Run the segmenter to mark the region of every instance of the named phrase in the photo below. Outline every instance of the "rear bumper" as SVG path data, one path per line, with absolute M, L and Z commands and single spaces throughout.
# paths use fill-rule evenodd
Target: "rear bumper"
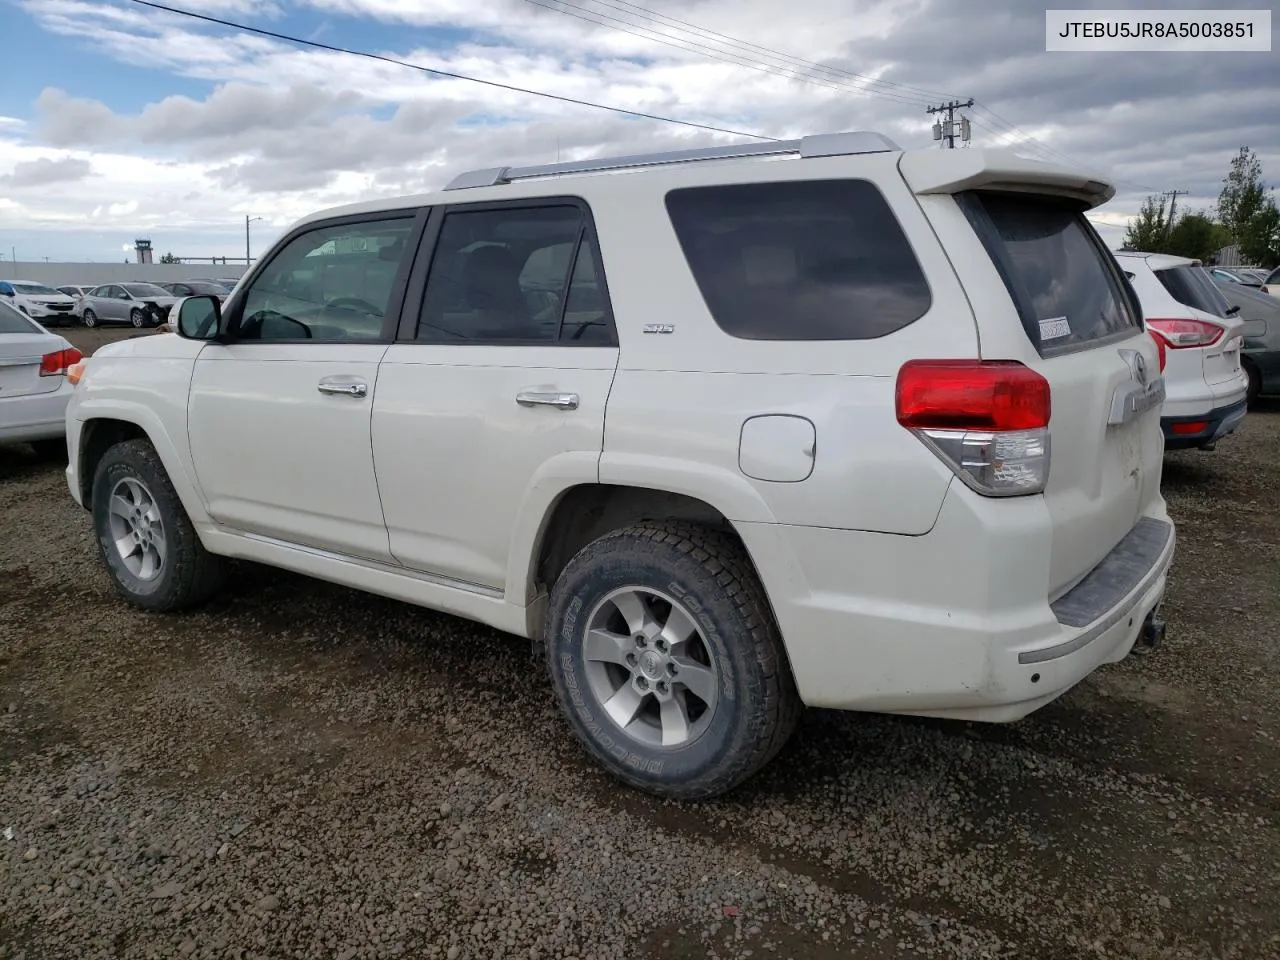
M 1242 399 L 1232 404 L 1211 409 L 1208 413 L 1201 415 L 1162 417 L 1161 426 L 1165 439 L 1165 449 L 1169 450 L 1210 447 L 1235 429 L 1247 412 L 1247 402 Z M 1185 432 L 1188 426 L 1196 426 L 1191 432 Z
M 60 437 L 65 434 L 65 410 L 73 389 L 65 380 L 58 389 L 53 392 L 5 398 L 0 398 L 0 443 L 22 442 Z
M 1134 530 L 1075 587 L 1051 605 L 1044 587 L 1049 577 L 1047 544 L 1055 533 L 1038 497 L 1023 504 L 1001 503 L 1002 513 L 1022 514 L 986 532 L 986 544 L 961 511 L 949 518 L 946 504 L 931 534 L 915 537 L 749 523 L 737 525 L 770 593 L 802 699 L 811 706 L 999 722 L 1015 721 L 1063 694 L 1101 665 L 1127 657 L 1160 605 L 1175 550 L 1175 533 L 1161 502 L 1154 504 Z

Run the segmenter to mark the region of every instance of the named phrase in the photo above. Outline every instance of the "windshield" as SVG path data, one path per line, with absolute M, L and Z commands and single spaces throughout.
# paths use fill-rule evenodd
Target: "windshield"
M 12 285 L 19 294 L 32 295 L 58 295 L 58 291 L 44 285 L 36 283 L 18 283 L 16 282 Z
M 1080 348 L 1132 334 L 1141 323 L 1114 260 L 1083 214 L 1083 205 L 1054 197 L 981 191 L 960 194 L 957 198 L 995 263 L 1019 311 L 1028 336 L 1042 356 Z
M 131 283 L 122 285 L 127 292 L 132 296 L 141 298 L 156 297 L 167 297 L 171 295 L 165 290 L 157 285 L 148 283 Z
M 1227 317 L 1230 305 L 1208 276 L 1202 267 L 1187 265 L 1153 271 L 1157 278 L 1173 298 L 1181 304 L 1220 317 Z

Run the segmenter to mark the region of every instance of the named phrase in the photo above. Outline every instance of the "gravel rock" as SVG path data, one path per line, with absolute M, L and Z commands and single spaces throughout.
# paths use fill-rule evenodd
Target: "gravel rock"
M 617 957 L 744 958 L 928 957 L 997 960 L 1045 955 L 1170 960 L 1274 956 L 1279 931 L 1280 659 L 1274 655 L 1280 557 L 1280 403 L 1252 413 L 1212 454 L 1169 455 L 1163 484 L 1180 535 L 1165 606 L 1169 639 L 1151 655 L 1103 667 L 1057 702 L 1010 727 L 812 711 L 774 765 L 727 798 L 700 804 L 663 803 L 616 785 L 572 741 L 525 642 L 444 616 L 261 567 L 235 568 L 225 595 L 183 616 L 150 616 L 121 604 L 102 573 L 87 515 L 68 500 L 63 474 L 18 447 L 0 447 L 0 698 L 21 709 L 0 711 L 0 821 L 16 839 L 0 844 L 0 957 L 368 958 L 594 960 Z M 76 615 L 50 619 L 50 604 Z

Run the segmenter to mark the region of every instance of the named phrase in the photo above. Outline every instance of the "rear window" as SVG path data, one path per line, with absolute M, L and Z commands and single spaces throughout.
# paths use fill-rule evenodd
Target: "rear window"
M 1019 311 L 1026 333 L 1042 356 L 1075 350 L 1103 341 L 1121 338 L 1140 328 L 1138 304 L 1113 259 L 1083 215 L 1084 204 L 1064 199 L 1012 193 L 968 192 L 957 198 L 999 271 Z
M 1155 270 L 1155 275 L 1166 290 L 1179 304 L 1223 318 L 1228 316 L 1229 304 L 1202 267 L 1188 265 Z
M 24 317 L 21 313 L 5 304 L 0 302 L 0 334 L 12 333 L 25 334 L 41 332 L 38 326 Z
M 676 189 L 667 194 L 666 206 L 683 252 L 714 321 L 729 335 L 750 340 L 861 340 L 882 337 L 915 322 L 930 308 L 931 295 L 920 265 L 886 200 L 874 185 L 861 179 L 748 184 Z

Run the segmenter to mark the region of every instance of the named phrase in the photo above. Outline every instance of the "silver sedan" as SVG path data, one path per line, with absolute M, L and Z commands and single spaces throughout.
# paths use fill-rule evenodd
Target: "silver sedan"
M 136 327 L 154 326 L 165 321 L 171 306 L 179 299 L 154 283 L 129 282 L 103 285 L 90 290 L 79 302 L 78 311 L 84 324 L 90 328 L 102 323 L 129 323 Z
M 66 457 L 65 410 L 73 388 L 67 378 L 67 369 L 82 359 L 80 352 L 62 337 L 51 333 L 34 320 L 20 313 L 4 303 L 0 303 L 0 444 L 27 442 L 43 456 Z

